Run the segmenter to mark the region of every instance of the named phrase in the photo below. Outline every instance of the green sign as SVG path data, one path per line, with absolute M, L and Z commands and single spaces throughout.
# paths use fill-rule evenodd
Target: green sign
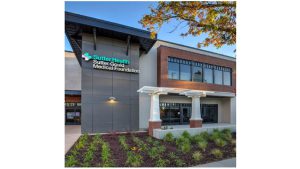
M 100 61 L 109 62 L 117 63 L 122 64 L 126 64 L 126 65 L 130 64 L 129 60 L 123 59 L 114 58 L 110 58 L 105 56 L 94 55 L 90 55 L 88 52 L 86 52 L 82 55 L 82 59 L 83 58 L 87 61 L 91 59 Z

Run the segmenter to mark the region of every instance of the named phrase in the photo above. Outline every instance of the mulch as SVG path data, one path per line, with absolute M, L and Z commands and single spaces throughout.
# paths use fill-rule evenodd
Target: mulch
M 217 147 L 213 142 L 209 141 L 205 152 L 201 151 L 196 144 L 192 144 L 191 152 L 185 154 L 179 150 L 174 141 L 171 143 L 160 140 L 153 138 L 155 140 L 159 141 L 160 145 L 164 145 L 166 147 L 166 151 L 160 154 L 163 160 L 169 160 L 168 167 L 176 167 L 176 164 L 174 160 L 169 158 L 169 153 L 173 152 L 185 163 L 184 167 L 189 167 L 212 162 L 219 161 L 225 159 L 231 158 L 236 156 L 234 149 L 236 145 L 228 144 L 223 147 Z M 126 141 L 129 147 L 139 147 L 132 141 L 132 136 L 136 136 L 142 140 L 150 147 L 152 146 L 145 140 L 149 137 L 147 132 L 143 132 L 139 133 L 131 133 L 115 134 L 117 133 L 111 134 L 101 135 L 101 138 L 110 145 L 111 153 L 112 157 L 115 167 L 130 167 L 126 166 L 127 152 L 124 151 L 119 143 L 118 136 L 123 134 L 126 138 Z M 157 159 L 153 160 L 148 156 L 147 152 L 142 150 L 138 153 L 143 156 L 143 160 L 142 167 L 155 167 L 155 163 Z M 90 167 L 97 167 L 101 166 L 101 147 L 98 147 L 94 153 L 94 157 L 91 163 L 90 162 Z M 76 157 L 79 162 L 78 167 L 82 167 L 83 163 L 84 156 L 87 150 L 88 146 L 85 146 L 85 148 L 81 149 Z M 223 157 L 220 159 L 214 157 L 210 152 L 215 148 L 220 149 L 223 153 Z M 204 157 L 199 161 L 195 161 L 191 155 L 196 151 L 200 151 Z M 74 146 L 78 143 L 78 139 L 77 141 L 65 156 L 66 158 L 74 148 Z M 94 136 L 90 135 L 89 134 L 88 145 L 90 144 Z M 233 138 L 236 139 L 236 134 L 233 132 Z

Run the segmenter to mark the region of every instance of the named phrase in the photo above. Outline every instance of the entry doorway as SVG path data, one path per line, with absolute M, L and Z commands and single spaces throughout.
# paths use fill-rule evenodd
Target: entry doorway
M 162 103 L 164 102 L 160 103 L 160 115 L 162 120 L 162 124 L 165 125 L 176 125 L 189 124 L 189 120 L 191 116 L 191 104 L 173 103 Z

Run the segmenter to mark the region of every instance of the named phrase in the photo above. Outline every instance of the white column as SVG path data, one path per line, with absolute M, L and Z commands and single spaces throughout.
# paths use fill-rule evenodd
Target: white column
M 192 115 L 190 119 L 191 120 L 202 120 L 201 115 L 200 99 L 200 96 L 192 96 Z
M 160 113 L 159 98 L 159 94 L 150 94 L 151 98 L 150 111 L 150 117 L 149 121 L 161 121 L 160 117 Z

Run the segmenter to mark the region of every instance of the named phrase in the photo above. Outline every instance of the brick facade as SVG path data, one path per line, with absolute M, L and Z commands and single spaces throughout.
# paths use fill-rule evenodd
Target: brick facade
M 160 87 L 167 87 L 182 88 L 198 90 L 218 91 L 221 92 L 229 92 L 236 93 L 236 62 L 219 58 L 216 58 L 211 56 L 207 56 L 200 54 L 183 50 L 165 46 L 163 46 L 162 45 L 158 48 L 157 53 L 157 86 Z M 188 81 L 176 80 L 169 80 L 168 77 L 168 58 L 169 56 L 195 61 L 211 64 L 220 66 L 229 67 L 232 69 L 232 86 L 219 85 L 215 84 L 210 84 L 199 82 Z
M 80 103 L 81 101 L 81 96 L 67 95 L 65 95 L 65 102 L 68 103 Z

